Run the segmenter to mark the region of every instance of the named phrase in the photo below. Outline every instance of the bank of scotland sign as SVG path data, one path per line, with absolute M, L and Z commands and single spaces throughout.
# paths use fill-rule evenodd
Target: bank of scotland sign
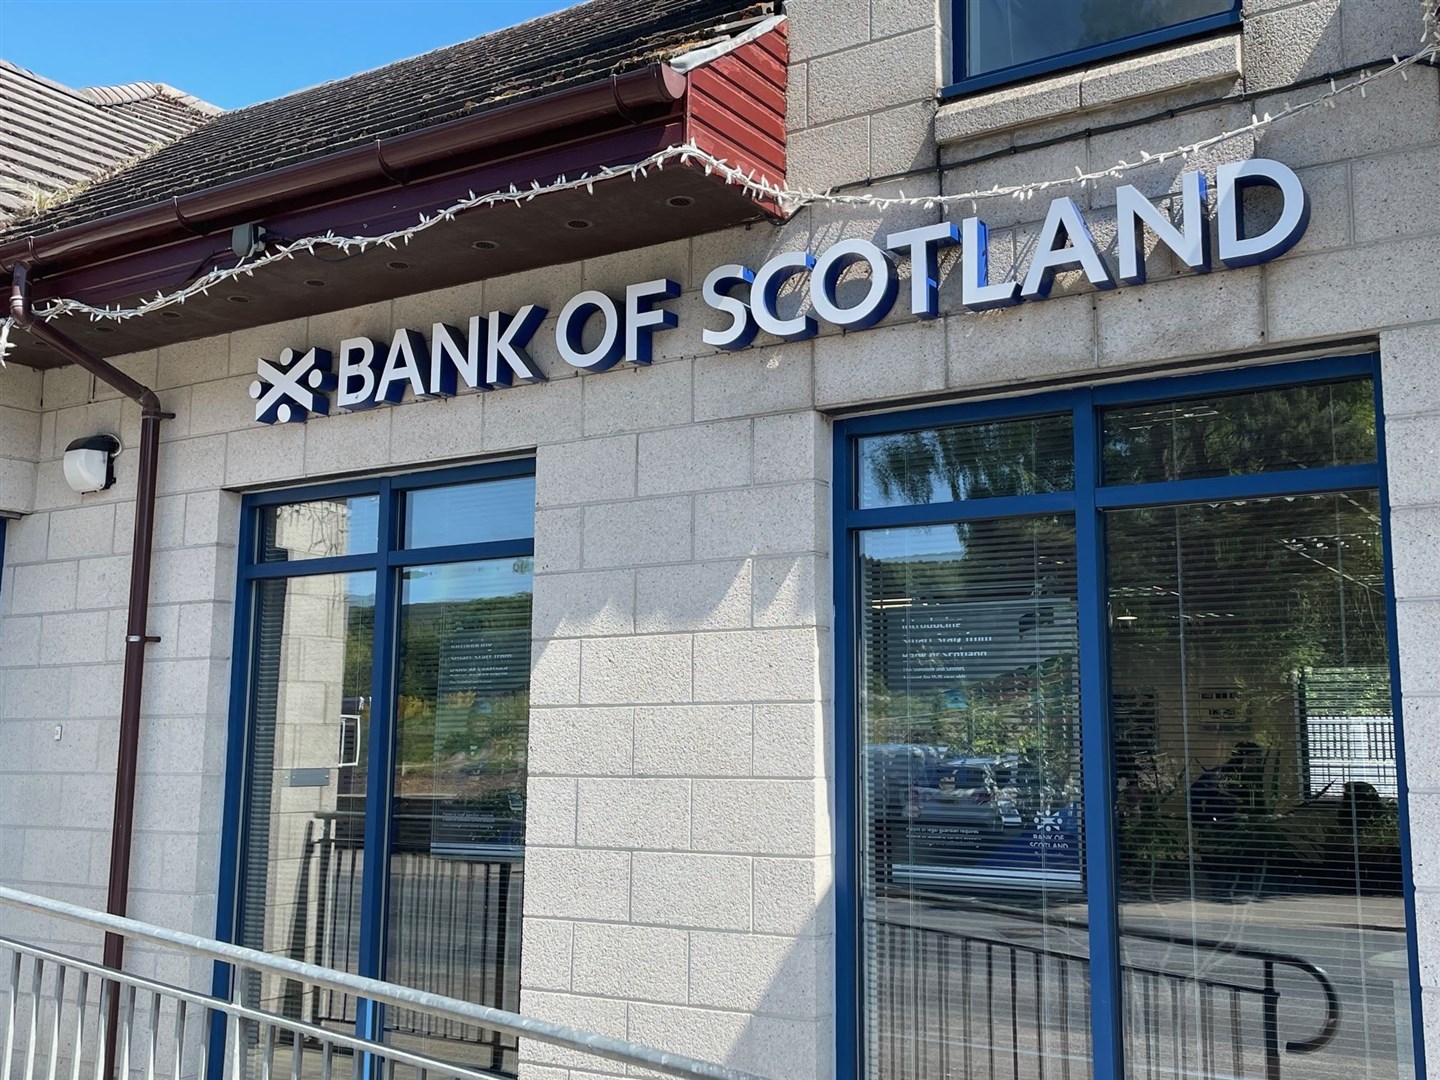
M 279 355 L 278 363 L 259 358 L 256 377 L 248 390 L 255 403 L 255 421 L 269 424 L 303 422 L 313 413 L 327 414 L 329 410 L 329 392 L 335 388 L 336 380 L 331 371 L 331 355 L 328 350 L 312 348 L 299 356 L 293 349 L 285 348 Z
M 756 269 L 736 262 L 716 267 L 705 277 L 701 293 L 707 308 L 729 320 L 727 327 L 701 329 L 702 343 L 723 350 L 745 349 L 760 332 L 793 342 L 815 336 L 821 322 L 853 332 L 875 326 L 891 312 L 901 292 L 900 261 L 909 260 L 908 305 L 912 316 L 930 320 L 940 315 L 940 249 L 959 244 L 959 308 L 975 312 L 1047 299 L 1057 274 L 1078 270 L 1097 290 L 1144 284 L 1150 236 L 1193 272 L 1218 269 L 1211 254 L 1210 183 L 1206 173 L 1195 171 L 1180 175 L 1178 217 L 1128 184 L 1116 188 L 1116 245 L 1113 268 L 1097 244 L 1080 206 L 1069 196 L 1052 200 L 1025 272 L 992 282 L 988 262 L 988 229 L 978 216 L 915 227 L 872 240 L 845 239 L 816 254 L 803 250 L 778 253 Z M 453 396 L 460 387 L 486 391 L 546 379 L 527 351 L 548 312 L 529 303 L 515 312 L 495 311 L 470 317 L 467 329 L 435 322 L 429 341 L 417 329 L 398 328 L 389 344 L 361 336 L 339 342 L 334 374 L 329 351 L 284 349 L 276 364 L 262 358 L 250 390 L 259 423 L 301 422 L 332 407 L 353 411 L 401 402 L 407 393 L 416 398 Z M 1273 260 L 1295 246 L 1309 223 L 1309 202 L 1297 173 L 1277 160 L 1252 159 L 1221 164 L 1215 172 L 1214 233 L 1219 267 L 1247 267 Z M 676 328 L 679 314 L 657 305 L 681 295 L 678 282 L 661 279 L 626 285 L 623 298 L 588 289 L 571 297 L 555 318 L 554 345 L 565 364 L 587 372 L 604 371 L 622 361 L 641 366 L 651 363 L 653 335 Z M 1278 200 L 1278 213 L 1257 236 L 1245 227 L 1244 194 L 1250 188 L 1268 188 Z M 780 309 L 792 277 L 808 276 L 808 307 Z

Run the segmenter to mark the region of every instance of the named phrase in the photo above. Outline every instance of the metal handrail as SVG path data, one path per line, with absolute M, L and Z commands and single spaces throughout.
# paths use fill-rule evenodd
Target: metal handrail
M 263 1023 L 273 1022 L 273 1018 L 261 1010 L 234 1003 L 227 1004 L 208 995 L 162 983 L 126 972 L 123 977 L 126 987 L 166 997 L 198 1009 L 209 1009 L 242 1019 Z M 100 964 L 89 962 L 0 936 L 0 948 L 14 949 L 16 956 L 11 968 L 11 1001 L 15 1001 L 19 968 L 18 957 L 23 954 L 60 968 L 72 969 L 101 982 L 114 980 L 116 973 Z M 376 1049 L 373 1044 L 362 1038 L 312 1024 L 286 1019 L 285 1029 L 321 1043 L 328 1043 L 359 1054 Z M 494 1080 L 494 1074 L 441 1061 L 435 1058 L 388 1046 L 383 1050 L 387 1059 L 430 1071 L 443 1064 L 447 1075 L 475 1080 Z M 77 998 L 77 1006 L 85 1000 L 87 983 L 82 983 Z M 195 1075 L 202 1080 L 208 1075 L 203 1059 Z M 72 1065 L 72 1076 L 80 1076 L 78 1055 Z M 0 1063 L 0 1079 L 11 1075 L 4 1067 L 8 1062 Z M 35 1045 L 26 1048 L 28 1058 L 34 1059 Z M 206 1040 L 200 1040 L 202 1055 L 209 1049 Z M 27 1078 L 33 1075 L 33 1066 L 21 1074 Z M 181 1076 L 178 1067 L 171 1078 Z
M 132 938 L 163 945 L 215 961 L 300 981 L 396 1007 L 423 1010 L 466 1023 L 683 1078 L 703 1078 L 707 1080 L 762 1080 L 755 1074 L 609 1036 L 384 981 L 343 972 L 180 931 L 168 929 L 0 886 L 0 903 Z M 212 1008 L 229 1009 L 229 1004 L 209 999 Z

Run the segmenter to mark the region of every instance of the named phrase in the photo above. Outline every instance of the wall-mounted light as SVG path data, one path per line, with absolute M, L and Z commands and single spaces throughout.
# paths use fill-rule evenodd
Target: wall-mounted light
M 66 448 L 63 458 L 63 469 L 67 484 L 75 491 L 83 494 L 105 490 L 114 484 L 113 460 L 122 447 L 116 436 L 106 434 L 86 437 L 74 440 Z

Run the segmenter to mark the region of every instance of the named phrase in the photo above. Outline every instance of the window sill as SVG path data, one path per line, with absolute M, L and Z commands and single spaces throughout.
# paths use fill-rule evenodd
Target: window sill
M 1241 74 L 1241 35 L 1238 30 L 1219 36 L 1174 46 L 1060 75 L 1045 77 L 977 94 L 943 105 L 936 114 L 935 133 L 938 144 L 948 146 L 1068 115 L 1202 85 L 1235 81 Z

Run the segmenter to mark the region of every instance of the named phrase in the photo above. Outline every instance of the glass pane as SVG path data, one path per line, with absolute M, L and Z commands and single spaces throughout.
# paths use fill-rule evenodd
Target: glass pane
M 378 528 L 378 495 L 366 495 L 344 499 L 311 501 L 264 508 L 261 512 L 261 542 L 260 561 L 270 563 L 372 553 L 376 551 Z
M 533 475 L 457 485 L 419 489 L 405 494 L 404 547 L 415 548 L 471 544 L 533 536 L 535 481 Z
M 1072 417 L 1067 414 L 1022 420 L 935 428 L 859 439 L 860 469 L 860 508 L 912 505 L 1071 490 L 1074 482 Z
M 1335 383 L 1306 385 L 1239 394 L 1212 396 L 1106 410 L 1102 418 L 1104 482 L 1109 485 L 1223 476 L 1278 470 L 1313 468 L 1373 462 L 1377 458 L 1373 388 L 1368 378 Z
M 359 937 L 366 763 L 368 759 L 375 581 L 372 573 L 315 576 L 261 582 L 257 586 L 250 709 L 251 767 L 246 797 L 248 824 L 243 862 L 242 944 L 297 960 L 355 972 Z M 353 1030 L 356 1000 L 346 995 L 302 986 L 294 981 L 251 976 L 244 988 L 246 1001 L 337 1030 Z
M 1394 740 L 1378 496 L 1364 492 L 1118 512 L 1108 515 L 1112 655 L 1127 1076 L 1217 1076 L 1406 1079 L 1413 1076 Z M 1267 1025 L 1267 1002 L 1273 995 L 1276 1021 Z
M 1081 853 L 1083 808 L 1078 693 L 1074 520 L 1066 516 L 862 532 L 860 570 L 861 701 L 863 982 L 867 1076 L 896 1080 L 923 1077 L 1005 1077 L 1017 1080 L 1090 1075 L 1087 929 Z
M 1234 9 L 1233 0 L 966 0 L 965 74 L 970 77 L 1122 39 Z
M 518 1012 L 530 655 L 532 561 L 507 559 L 437 565 L 403 571 L 399 637 L 394 849 L 391 865 L 388 978 L 401 984 Z M 423 1013 L 390 1008 L 386 1014 L 392 1042 L 484 1069 L 515 1072 L 516 1043 L 491 1031 L 437 1021 Z

